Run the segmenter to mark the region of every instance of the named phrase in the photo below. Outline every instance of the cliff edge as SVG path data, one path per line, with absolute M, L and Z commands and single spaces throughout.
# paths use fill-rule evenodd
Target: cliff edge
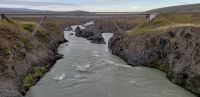
M 199 58 L 200 52 L 200 37 L 199 33 L 200 31 L 200 27 L 196 23 L 193 25 L 188 23 L 193 23 L 187 20 L 183 20 L 186 15 L 181 18 L 183 19 L 176 20 L 169 20 L 171 19 L 175 19 L 170 17 L 177 17 L 170 14 L 166 15 L 167 14 L 159 16 L 149 23 L 146 23 L 137 27 L 132 30 L 125 33 L 115 33 L 113 38 L 110 39 L 109 43 L 109 47 L 112 51 L 112 53 L 119 56 L 123 59 L 128 62 L 129 65 L 134 66 L 145 66 L 159 69 L 167 73 L 167 77 L 173 82 L 191 91 L 199 96 L 200 94 L 200 56 Z M 167 18 L 169 22 L 165 22 L 165 18 Z M 196 20 L 195 22 L 199 21 Z
M 12 20 L 0 20 L 0 96 L 3 97 L 23 97 L 24 93 L 28 90 L 29 87 L 36 83 L 43 74 L 48 71 L 48 70 L 53 64 L 57 59 L 60 55 L 56 53 L 56 49 L 59 43 L 65 42 L 64 35 L 61 29 L 57 25 L 53 23 L 47 22 L 41 26 L 34 36 L 32 34 L 33 29 L 35 28 L 36 24 L 35 22 L 16 22 Z

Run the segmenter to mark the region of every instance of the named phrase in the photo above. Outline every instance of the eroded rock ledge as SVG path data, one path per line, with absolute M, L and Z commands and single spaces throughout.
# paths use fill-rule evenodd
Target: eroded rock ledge
M 200 41 L 200 28 L 196 27 L 177 27 L 161 33 L 146 33 L 135 35 L 129 36 L 124 33 L 115 33 L 113 38 L 110 39 L 109 43 L 109 47 L 112 51 L 112 53 L 119 56 L 130 64 L 130 65 L 135 66 L 145 66 L 157 68 L 167 73 L 167 77 L 174 83 L 179 85 L 191 91 L 199 96 L 200 96 Z

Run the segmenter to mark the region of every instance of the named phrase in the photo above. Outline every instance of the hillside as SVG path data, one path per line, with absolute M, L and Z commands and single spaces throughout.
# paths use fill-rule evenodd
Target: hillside
M 188 12 L 186 13 L 190 12 L 188 13 L 195 12 L 200 12 L 200 4 L 199 3 L 197 4 L 180 5 L 178 6 L 167 7 L 156 9 L 150 10 L 146 12 L 151 12 L 155 13 L 153 12 L 158 13 L 175 13 L 173 12 L 177 13 L 175 12 L 181 12 L 179 13 L 184 12 Z
M 9 12 L 44 12 L 46 10 L 36 10 L 32 9 L 18 8 L 0 8 L 0 13 Z
M 57 23 L 48 21 L 45 22 L 36 33 L 33 37 L 32 34 L 33 31 L 36 26 L 36 22 L 24 21 L 15 21 L 10 19 L 8 20 L 0 20 L 0 76 L 0 85 L 1 83 L 0 90 L 0 97 L 22 97 L 21 93 L 22 94 L 41 77 L 42 77 L 44 73 L 48 71 L 48 68 L 50 68 L 60 55 L 57 54 L 56 49 L 58 45 L 58 43 L 64 42 L 64 39 L 62 31 L 63 31 Z
M 4 8 L 0 7 L 0 13 L 4 13 L 8 12 L 11 13 L 9 12 L 16 13 L 27 13 L 31 12 L 29 13 L 34 12 L 63 12 L 76 13 L 89 13 L 91 12 L 81 10 L 67 11 L 57 11 L 43 10 L 37 10 L 33 9 L 19 8 Z
M 181 26 L 198 26 L 199 28 L 200 24 L 200 14 L 198 13 L 172 13 L 174 14 L 168 13 L 163 13 L 159 15 L 154 19 L 148 23 L 144 23 L 128 31 L 128 34 L 131 35 L 143 33 L 148 32 L 161 32 L 167 30 L 167 29 Z

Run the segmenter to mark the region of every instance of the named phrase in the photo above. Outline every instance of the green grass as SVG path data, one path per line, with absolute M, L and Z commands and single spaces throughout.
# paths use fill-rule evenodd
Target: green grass
M 28 74 L 22 81 L 23 86 L 26 92 L 31 86 L 32 86 L 36 84 L 36 82 L 47 72 L 47 68 L 49 67 L 43 66 L 36 66 L 38 67 L 34 67 L 31 73 Z
M 36 35 L 36 39 L 37 37 L 39 41 L 43 43 L 47 43 L 48 41 L 48 39 L 49 33 L 46 31 L 45 30 L 41 25 L 40 27 L 36 33 L 35 37 Z M 22 22 L 20 23 L 23 27 L 23 28 L 31 33 L 33 32 L 37 25 L 35 22 Z
M 0 64 L 4 63 L 3 62 L 3 60 L 7 60 L 8 57 L 10 53 L 11 52 L 18 47 L 21 47 L 24 43 L 25 41 L 26 43 L 30 35 L 28 35 L 21 25 L 17 24 L 15 21 L 11 20 L 7 21 L 9 20 L 0 20 L 0 61 L 1 59 Z M 29 45 L 24 45 L 27 46 Z
M 20 24 L 22 25 L 24 29 L 30 32 L 33 32 L 36 27 L 37 24 L 34 22 L 21 22 Z
M 36 33 L 36 36 L 41 42 L 46 43 L 48 42 L 48 39 L 49 33 L 46 32 L 42 30 L 38 30 Z
M 0 68 L 2 71 L 5 66 L 3 66 L 8 64 L 5 64 L 8 59 L 10 55 L 15 49 L 24 47 L 26 52 L 28 52 L 34 49 L 38 49 L 39 47 L 44 46 L 42 42 L 38 41 L 39 40 L 47 41 L 48 37 L 48 32 L 42 31 L 42 29 L 38 30 L 41 32 L 36 32 L 40 34 L 37 34 L 39 38 L 37 39 L 33 38 L 33 37 L 30 31 L 33 29 L 36 24 L 37 23 L 32 22 L 30 23 L 22 24 L 18 22 L 16 22 L 12 20 L 0 20 Z
M 9 54 L 9 51 L 7 47 L 0 47 L 0 56 L 5 56 Z
M 129 31 L 128 32 L 129 35 L 133 35 L 147 32 L 160 32 L 172 27 L 182 26 L 187 25 L 192 25 L 190 24 L 196 25 L 200 25 L 200 14 L 196 13 L 172 13 L 174 14 L 170 13 L 163 13 L 159 15 L 158 16 L 148 23 L 144 23 L 134 28 Z

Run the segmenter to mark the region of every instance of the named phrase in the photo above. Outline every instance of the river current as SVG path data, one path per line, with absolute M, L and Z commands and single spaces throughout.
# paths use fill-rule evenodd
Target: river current
M 65 31 L 65 38 L 70 42 L 59 45 L 61 46 L 58 49 L 59 53 L 64 54 L 64 58 L 58 61 L 46 75 L 34 86 L 30 89 L 26 96 L 27 97 L 196 97 L 196 96 L 184 89 L 172 83 L 166 78 L 166 74 L 158 70 L 150 68 L 140 67 L 132 67 L 127 65 L 123 60 L 116 56 L 111 54 L 108 48 L 107 44 L 94 44 L 83 38 L 77 37 L 73 35 L 68 35 L 75 32 L 71 31 Z M 112 37 L 112 33 L 104 33 L 103 36 L 108 43 L 109 38 Z

